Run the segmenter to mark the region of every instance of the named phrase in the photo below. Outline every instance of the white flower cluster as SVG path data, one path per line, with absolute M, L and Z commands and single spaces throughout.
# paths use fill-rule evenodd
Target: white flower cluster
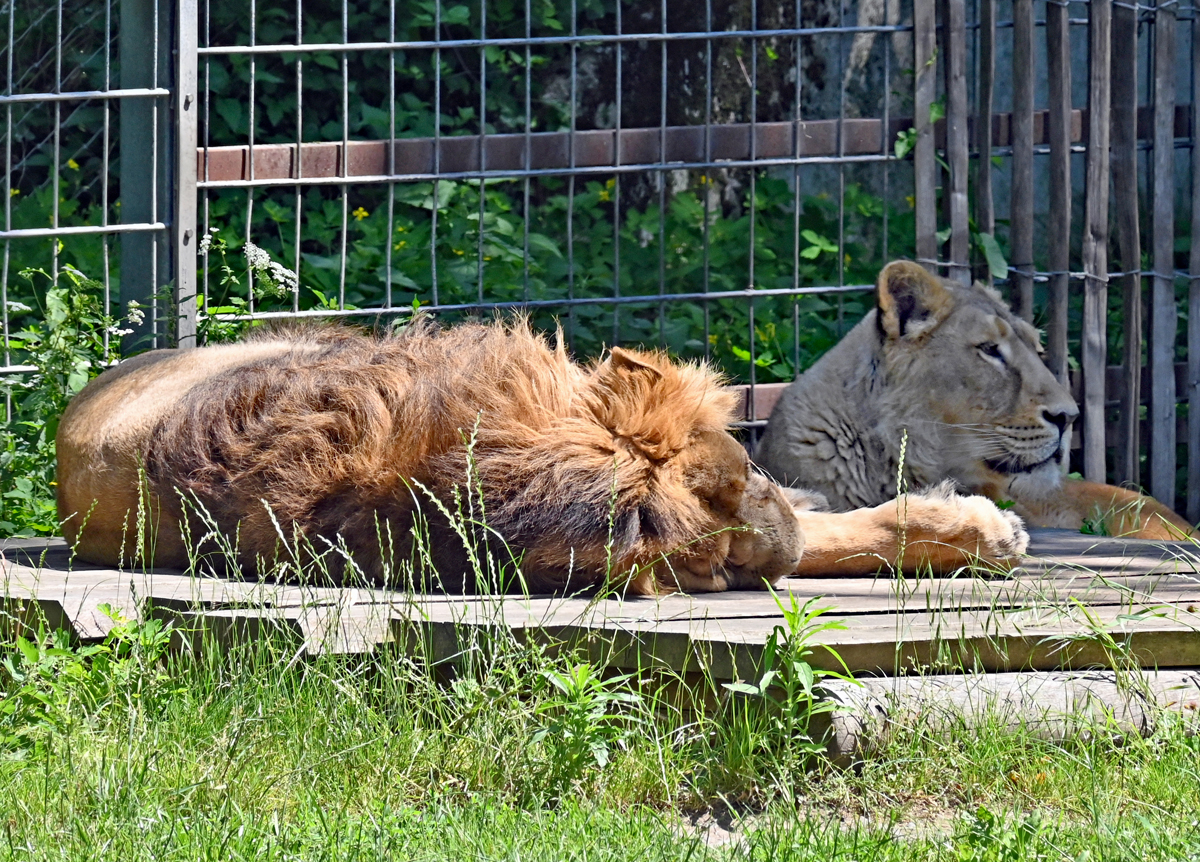
M 199 241 L 198 248 L 199 255 L 207 255 L 211 247 L 214 238 L 218 231 L 217 227 L 211 227 L 208 232 L 202 235 Z
M 136 300 L 131 300 L 128 304 L 128 308 L 126 317 L 129 322 L 134 325 L 141 325 L 145 319 L 145 312 Z
M 268 252 L 248 240 L 244 246 L 243 252 L 249 266 L 260 278 L 276 288 L 281 294 L 285 292 L 298 293 L 299 289 L 299 283 L 297 274 L 273 260 Z

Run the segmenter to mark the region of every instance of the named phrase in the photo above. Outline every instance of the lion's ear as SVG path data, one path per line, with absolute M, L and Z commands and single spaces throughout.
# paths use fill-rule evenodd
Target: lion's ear
M 610 356 L 609 367 L 613 376 L 618 377 L 646 373 L 650 380 L 656 381 L 661 378 L 661 373 L 658 368 L 644 360 L 636 354 L 619 347 L 612 347 Z
M 896 261 L 887 265 L 880 274 L 877 284 L 877 322 L 883 334 L 890 339 L 917 339 L 931 331 L 946 318 L 953 306 L 953 297 L 942 281 L 918 264 L 908 261 Z

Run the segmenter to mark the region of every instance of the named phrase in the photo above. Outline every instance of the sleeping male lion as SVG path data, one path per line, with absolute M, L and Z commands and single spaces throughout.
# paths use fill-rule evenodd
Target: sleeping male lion
M 251 576 L 337 546 L 364 575 L 378 582 L 395 582 L 397 570 L 413 559 L 417 517 L 428 523 L 428 552 L 446 589 L 492 589 L 472 581 L 465 543 L 432 499 L 453 510 L 457 500 L 479 491 L 491 549 L 503 559 L 519 560 L 526 590 L 540 591 L 598 585 L 645 594 L 761 587 L 789 574 L 872 572 L 901 555 L 897 512 L 906 511 L 904 566 L 957 567 L 976 555 L 993 562 L 1021 553 L 1027 541 L 1019 520 L 982 499 L 936 493 L 846 514 L 794 512 L 781 490 L 752 468 L 743 447 L 727 432 L 736 399 L 707 367 L 674 364 L 661 355 L 613 349 L 606 360 L 583 368 L 520 321 L 446 329 L 420 322 L 391 337 L 373 338 L 335 327 L 262 332 L 241 344 L 146 353 L 105 372 L 75 397 L 58 430 L 58 507 L 65 534 L 83 560 L 110 565 L 137 562 L 182 568 L 219 545 L 199 510 L 237 552 L 237 563 Z
M 1079 413 L 1075 401 L 1042 362 L 1037 331 L 1012 314 L 995 292 L 980 285 L 964 287 L 932 275 L 915 263 L 900 260 L 883 268 L 877 283 L 877 306 L 828 353 L 784 391 L 755 452 L 756 461 L 778 481 L 816 490 L 837 510 L 878 504 L 894 495 L 904 433 L 908 433 L 904 462 L 909 481 L 917 488 L 950 479 L 973 494 L 1014 502 L 1013 510 L 1032 525 L 1079 529 L 1086 519 L 1102 519 L 1108 534 L 1158 539 L 1178 538 L 1190 532 L 1190 526 L 1168 507 L 1135 491 L 1064 477 L 1071 424 Z

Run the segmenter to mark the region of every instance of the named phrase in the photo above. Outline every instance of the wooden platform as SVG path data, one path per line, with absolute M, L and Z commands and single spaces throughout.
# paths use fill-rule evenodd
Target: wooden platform
M 170 571 L 120 572 L 74 562 L 61 540 L 11 540 L 0 544 L 0 626 L 35 626 L 40 618 L 86 642 L 103 638 L 113 625 L 102 604 L 127 617 L 150 615 L 174 620 L 182 647 L 205 631 L 222 639 L 255 638 L 270 630 L 298 653 L 367 652 L 391 640 L 428 650 L 434 660 L 453 656 L 475 632 L 503 625 L 523 635 L 580 643 L 620 667 L 707 673 L 717 680 L 733 680 L 750 674 L 767 639 L 785 618 L 769 593 L 743 592 L 644 599 L 560 597 L 471 597 L 391 593 L 370 589 L 334 589 L 192 577 Z M 820 634 L 816 642 L 834 649 L 854 672 L 889 674 L 912 669 L 1008 671 L 1090 667 L 1135 661 L 1144 667 L 1200 667 L 1200 545 L 1095 538 L 1065 531 L 1037 530 L 1027 563 L 1008 578 L 953 577 L 930 579 L 789 579 L 778 586 L 783 601 L 816 597 L 845 628 Z M 810 658 L 815 665 L 836 666 L 834 656 L 818 648 Z

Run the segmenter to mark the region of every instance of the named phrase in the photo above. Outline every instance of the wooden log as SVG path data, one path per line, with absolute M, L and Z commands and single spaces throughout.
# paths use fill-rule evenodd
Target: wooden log
M 965 285 L 971 284 L 969 258 L 970 250 L 968 184 L 969 156 L 968 108 L 966 70 L 966 17 L 965 0 L 945 0 L 946 14 L 943 20 L 943 31 L 946 48 L 946 61 L 945 65 L 947 102 L 946 119 L 946 158 L 950 168 L 949 186 L 947 192 L 950 227 L 949 256 L 950 262 L 949 277 Z
M 1012 182 L 1010 212 L 1010 271 L 1015 270 L 1011 300 L 1016 312 L 1026 320 L 1032 321 L 1033 311 L 1033 101 L 1033 0 L 1013 0 L 1013 101 L 1012 124 Z
M 1114 477 L 1121 483 L 1140 484 L 1140 421 L 1143 331 L 1142 312 L 1141 249 L 1137 163 L 1138 64 L 1136 8 L 1119 3 L 1112 10 L 1112 157 L 1113 193 L 1118 245 L 1122 271 L 1123 377 L 1120 388 L 1119 432 Z
M 1173 248 L 1175 213 L 1174 199 L 1175 187 L 1174 142 L 1176 7 L 1174 0 L 1160 0 L 1154 14 L 1154 106 L 1152 254 L 1154 271 L 1150 315 L 1150 429 L 1149 478 L 1151 494 L 1171 507 L 1175 501 L 1176 443 L 1175 423 L 1176 409 L 1173 357 L 1177 326 L 1174 293 L 1174 263 Z
M 937 170 L 933 125 L 930 114 L 936 89 L 936 21 L 934 0 L 914 0 L 914 56 L 915 70 L 914 93 L 914 127 L 917 136 L 914 148 L 915 212 L 916 250 L 918 260 L 932 272 L 936 272 L 937 248 L 936 182 Z
M 1047 57 L 1049 92 L 1050 186 L 1048 230 L 1049 283 L 1048 288 L 1048 320 L 1046 330 L 1046 362 L 1060 383 L 1065 381 L 1068 367 L 1067 352 L 1068 298 L 1071 218 L 1070 121 L 1071 97 L 1070 47 L 1067 4 L 1051 0 L 1047 3 L 1046 20 Z
M 980 0 L 979 13 L 979 63 L 974 145 L 977 152 L 974 201 L 976 229 L 983 234 L 994 235 L 995 226 L 992 184 L 992 124 L 991 119 L 994 107 L 995 55 L 996 25 L 995 0 Z M 990 286 L 993 281 L 990 267 L 986 266 L 981 267 L 980 278 Z
M 1192 141 L 1191 164 L 1192 186 L 1192 217 L 1189 277 L 1188 356 L 1187 361 L 1188 373 L 1186 393 L 1189 405 L 1187 446 L 1188 474 L 1186 513 L 1188 520 L 1194 523 L 1200 520 L 1200 109 L 1200 102 L 1193 90 L 1190 137 Z M 1200 82 L 1200 16 L 1194 16 L 1192 23 L 1192 82 Z
M 1102 483 L 1106 481 L 1105 382 L 1107 359 L 1107 294 L 1108 274 L 1107 259 L 1110 162 L 1109 157 L 1111 78 L 1110 52 L 1111 46 L 1112 0 L 1091 0 L 1089 8 L 1089 132 L 1086 168 L 1086 210 L 1082 252 L 1085 276 L 1081 360 L 1084 394 L 1082 406 L 1084 474 L 1088 480 Z

